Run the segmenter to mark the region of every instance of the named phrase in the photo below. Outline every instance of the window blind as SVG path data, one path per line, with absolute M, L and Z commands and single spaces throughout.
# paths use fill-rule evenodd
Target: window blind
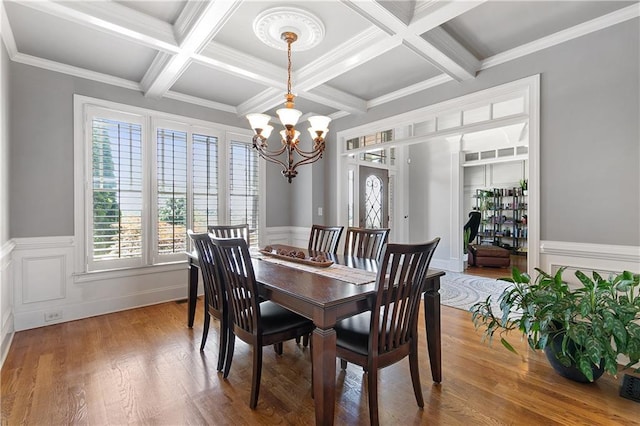
M 193 209 L 192 228 L 196 233 L 207 232 L 207 225 L 218 225 L 218 212 L 219 206 L 218 202 L 219 198 L 218 191 L 218 137 L 196 134 L 192 134 L 192 166 L 193 178 L 192 182 L 193 192 Z
M 141 258 L 142 252 L 142 129 L 139 124 L 101 118 L 93 118 L 92 124 L 92 234 L 90 256 L 91 260 L 96 262 L 128 258 Z
M 252 145 L 244 142 L 231 141 L 230 146 L 229 192 L 229 216 L 231 224 L 241 224 L 248 223 L 250 232 L 250 241 L 253 246 L 258 245 L 258 228 L 259 214 L 258 155 L 256 150 L 252 149 Z
M 156 167 L 157 171 L 157 255 L 164 255 L 184 252 L 186 248 L 187 202 L 187 132 L 165 129 L 158 129 L 156 143 L 157 163 Z

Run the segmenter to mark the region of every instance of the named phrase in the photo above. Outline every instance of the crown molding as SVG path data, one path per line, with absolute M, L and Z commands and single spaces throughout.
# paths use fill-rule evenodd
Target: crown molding
M 281 90 L 274 88 L 268 88 L 260 93 L 237 106 L 237 113 L 239 116 L 258 111 L 266 111 L 272 108 L 279 103 L 282 103 L 284 98 Z M 280 102 L 276 102 L 277 96 L 281 96 Z
M 141 91 L 140 83 L 113 76 L 61 63 L 20 53 L 16 53 L 12 59 L 15 62 L 69 75 L 99 82 L 132 90 Z
M 437 76 L 387 94 L 381 96 L 368 101 L 367 106 L 368 109 L 390 102 L 394 101 L 413 94 L 454 80 L 453 78 L 446 74 L 442 74 Z
M 237 114 L 237 108 L 233 106 L 226 104 L 216 102 L 193 96 L 171 91 L 170 90 L 166 92 L 164 97 L 188 103 L 226 112 Z
M 636 18 L 640 16 L 640 2 L 591 20 L 517 47 L 495 55 L 482 61 L 480 66 L 480 70 L 487 69 L 531 54 L 542 50 L 574 39 L 621 23 Z
M 327 85 L 323 85 L 315 88 L 311 91 L 300 92 L 299 97 L 329 106 L 349 113 L 357 115 L 365 113 L 367 109 L 367 105 L 366 101 L 358 97 L 351 95 Z

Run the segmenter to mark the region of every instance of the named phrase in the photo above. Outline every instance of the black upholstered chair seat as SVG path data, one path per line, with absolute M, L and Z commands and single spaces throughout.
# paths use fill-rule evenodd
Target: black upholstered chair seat
M 356 353 L 366 356 L 368 353 L 368 344 L 371 331 L 371 312 L 368 311 L 363 313 L 347 318 L 336 323 L 335 328 L 337 341 L 336 342 L 337 345 Z
M 270 301 L 265 301 L 260 303 L 261 320 L 260 324 L 262 328 L 263 335 L 267 335 L 279 333 L 292 328 L 307 327 L 313 327 L 313 323 L 309 320 L 293 312 L 288 310 L 277 304 Z

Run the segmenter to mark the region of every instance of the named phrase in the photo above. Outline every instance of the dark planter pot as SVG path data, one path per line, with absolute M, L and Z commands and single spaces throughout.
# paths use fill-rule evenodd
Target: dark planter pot
M 573 363 L 568 367 L 562 364 L 555 354 L 562 352 L 562 341 L 565 333 L 556 333 L 548 343 L 544 350 L 546 356 L 551 365 L 557 373 L 566 378 L 581 383 L 590 383 L 588 379 Z M 592 364 L 593 378 L 594 382 L 604 374 L 604 363 L 601 361 L 601 367 Z M 575 344 L 570 340 L 567 347 L 568 353 L 573 353 L 575 350 Z

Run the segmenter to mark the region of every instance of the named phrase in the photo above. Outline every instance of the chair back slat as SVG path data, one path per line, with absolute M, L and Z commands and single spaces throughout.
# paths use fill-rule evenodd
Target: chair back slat
M 242 238 L 246 241 L 249 246 L 251 246 L 249 224 L 240 224 L 238 225 L 209 225 L 207 228 L 209 232 L 213 234 L 217 238 Z
M 205 297 L 206 303 L 214 309 L 222 312 L 224 301 L 224 286 L 218 265 L 215 260 L 214 249 L 210 235 L 211 234 L 205 233 L 196 234 L 189 230 L 187 232 L 193 243 L 198 256 L 198 261 L 202 276 L 205 292 Z
M 345 255 L 378 260 L 388 239 L 390 228 L 373 229 L 350 227 L 347 228 L 344 253 Z
M 429 242 L 415 245 L 387 244 L 383 252 L 383 258 L 379 266 L 376 282 L 376 299 L 372 313 L 372 319 L 371 330 L 378 330 L 378 333 L 372 333 L 369 350 L 379 355 L 395 350 L 417 338 L 417 321 L 422 292 L 424 292 L 426 283 L 425 279 L 431 259 L 440 239 L 437 238 Z
M 259 327 L 260 313 L 258 299 L 258 291 L 253 268 L 246 240 L 242 238 L 212 238 L 216 258 L 220 264 L 220 268 L 223 275 L 230 312 L 230 319 L 235 325 L 248 334 L 257 335 L 260 331 Z
M 309 239 L 308 248 L 309 251 L 316 251 L 336 254 L 340 237 L 343 231 L 344 227 L 340 226 L 329 226 L 313 225 L 311 231 Z

